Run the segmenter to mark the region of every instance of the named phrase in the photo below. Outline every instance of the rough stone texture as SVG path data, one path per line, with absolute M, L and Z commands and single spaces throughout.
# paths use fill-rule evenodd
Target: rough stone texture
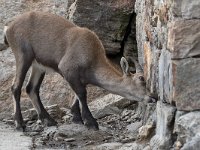
M 157 87 L 158 85 L 156 83 L 158 76 L 158 70 L 157 66 L 153 65 L 156 64 L 158 64 L 158 58 L 157 60 L 159 53 L 158 48 L 154 49 L 151 47 L 151 43 L 149 41 L 145 41 L 147 42 L 144 42 L 144 76 L 147 82 L 147 87 L 151 94 L 152 93 L 156 95 L 157 91 Z
M 110 94 L 109 94 L 105 96 L 92 102 L 89 104 L 89 108 L 90 108 L 94 117 L 98 119 L 99 118 L 101 118 L 111 114 L 119 114 L 123 111 L 119 109 L 122 109 L 127 106 L 131 104 L 131 101 L 128 100 L 118 95 Z
M 170 51 L 172 54 L 172 59 L 188 58 L 189 57 L 196 56 L 200 55 L 200 42 L 199 44 L 200 38 L 200 21 L 199 19 L 196 19 L 192 20 L 181 20 L 175 21 L 169 24 L 168 43 L 168 47 Z
M 174 60 L 172 63 L 173 63 L 173 89 L 173 101 L 177 102 L 176 103 L 176 106 L 178 110 L 184 110 L 189 111 L 196 110 L 200 109 L 200 64 L 200 58 L 187 58 L 189 59 L 184 59 L 177 61 Z
M 105 1 L 105 0 L 94 1 L 88 0 L 83 1 L 79 0 L 76 0 L 71 6 L 69 10 L 69 19 L 71 20 L 77 24 L 84 27 L 87 27 L 92 30 L 95 31 L 102 41 L 107 53 L 115 53 L 120 51 L 121 45 L 120 47 L 120 42 L 123 40 L 129 20 L 129 18 L 133 10 L 134 6 L 134 1 L 136 0 L 125 0 L 127 1 L 118 0 L 114 1 L 110 0 Z M 129 41 L 128 43 L 129 47 L 125 47 L 130 51 L 133 51 L 133 49 L 136 49 L 135 44 L 133 44 L 133 36 Z
M 65 114 L 66 113 L 62 110 L 60 108 L 57 104 L 53 105 L 47 106 L 45 108 L 50 115 L 52 117 L 57 119 L 61 119 Z M 37 117 L 37 113 L 35 109 L 33 107 L 32 109 L 26 110 L 22 112 L 23 116 L 25 119 L 25 120 L 29 119 L 27 120 L 33 120 L 38 119 Z
M 172 9 L 171 7 L 174 16 L 177 17 L 182 17 L 186 19 L 200 18 L 200 11 L 199 7 L 200 5 L 200 1 L 196 0 L 195 1 L 181 0 L 174 0 L 172 4 Z
M 198 111 L 194 112 L 192 112 L 184 114 L 181 115 L 177 116 L 175 123 L 175 127 L 174 132 L 178 134 L 178 136 L 177 140 L 181 142 L 182 143 L 189 142 L 188 144 L 194 143 L 194 141 L 199 140 L 200 132 L 200 112 Z
M 176 103 L 177 109 L 182 110 L 196 110 L 200 108 L 199 96 L 200 84 L 200 77 L 199 79 L 200 71 L 199 65 L 200 63 L 200 59 L 198 58 L 191 58 L 179 60 L 172 60 L 172 55 L 173 54 L 168 51 L 164 50 L 164 52 L 163 50 L 159 59 L 159 94 L 160 100 L 170 103 Z
M 138 135 L 137 136 L 139 140 L 145 140 L 152 136 L 154 132 L 156 125 L 156 105 L 154 104 L 149 104 L 144 108 L 147 110 L 143 111 L 146 113 L 141 113 L 143 117 L 142 120 L 143 126 L 140 127 L 138 131 Z
M 200 0 L 195 0 L 191 1 L 185 0 L 137 0 L 135 4 L 135 11 L 137 15 L 136 20 L 136 32 L 139 62 L 144 67 L 144 73 L 147 84 L 147 89 L 155 95 L 158 95 L 159 101 L 156 110 L 157 114 L 156 119 L 157 120 L 156 127 L 156 134 L 150 141 L 151 149 L 168 149 L 174 145 L 175 149 L 182 147 L 186 149 L 194 149 L 198 147 L 198 137 L 193 135 L 190 137 L 195 137 L 194 139 L 190 138 L 186 141 L 181 141 L 174 139 L 175 137 L 172 132 L 174 124 L 173 119 L 170 122 L 166 121 L 168 117 L 177 119 L 178 117 L 186 112 L 183 111 L 197 111 L 198 115 L 200 107 L 199 102 L 200 94 L 200 63 L 199 59 L 200 53 L 200 10 Z M 144 131 L 148 131 L 148 124 L 141 127 L 141 136 Z M 189 128 L 186 128 L 183 136 L 189 137 Z M 178 110 L 175 118 L 174 109 L 183 110 L 181 115 Z M 144 139 L 148 132 L 144 132 Z M 182 134 L 178 132 L 178 137 Z M 194 129 L 198 129 L 197 125 Z
M 99 145 L 95 147 L 95 146 L 91 148 L 88 149 L 95 150 L 106 150 L 117 149 L 121 148 L 119 147 L 122 146 L 122 143 L 114 142 L 116 143 L 106 143 Z
M 173 80 L 172 68 L 171 53 L 168 51 L 162 51 L 159 61 L 159 97 L 161 101 L 165 102 L 172 103 L 173 88 L 173 84 L 172 80 Z
M 184 145 L 181 149 L 182 150 L 199 150 L 200 144 L 200 135 L 196 135 L 198 136 L 193 137 L 190 141 L 185 144 Z
M 124 144 L 117 142 L 114 142 L 110 143 L 106 143 L 96 146 L 91 146 L 86 148 L 89 150 L 115 150 L 113 149 L 120 150 L 143 150 L 144 146 L 141 144 L 136 143 L 136 142 Z
M 150 144 L 151 148 L 154 149 L 169 149 L 172 143 L 172 134 L 171 136 L 172 131 L 171 127 L 173 122 L 176 109 L 176 108 L 167 104 L 165 104 L 160 101 L 158 103 L 157 101 L 157 106 L 156 111 L 157 115 L 156 132 L 155 136 L 151 139 Z

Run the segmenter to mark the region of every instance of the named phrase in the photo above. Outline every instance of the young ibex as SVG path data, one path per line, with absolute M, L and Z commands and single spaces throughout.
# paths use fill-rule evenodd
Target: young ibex
M 14 117 L 17 129 L 24 129 L 25 125 L 22 117 L 20 105 L 20 98 L 22 85 L 28 70 L 31 65 L 32 69 L 30 78 L 26 88 L 26 90 L 38 114 L 39 119 L 40 119 L 49 126 L 57 124 L 56 123 L 47 112 L 41 102 L 39 95 L 39 89 L 46 72 L 46 68 L 50 68 L 65 78 L 68 82 L 76 94 L 76 98 L 72 106 L 71 111 L 73 115 L 73 121 L 77 123 L 83 123 L 90 128 L 98 129 L 98 124 L 91 114 L 86 101 L 86 84 L 92 84 L 101 87 L 111 92 L 122 96 L 130 100 L 142 101 L 146 95 L 145 82 L 142 73 L 138 72 L 134 75 L 129 72 L 129 66 L 125 58 L 121 58 L 121 65 L 123 72 L 123 74 L 114 68 L 109 62 L 106 57 L 104 48 L 101 42 L 95 33 L 85 28 L 81 28 L 59 16 L 53 14 L 38 12 L 28 12 L 16 18 L 14 22 L 5 29 L 5 43 L 10 46 L 15 56 L 16 62 L 16 74 L 14 82 L 11 89 L 14 97 Z

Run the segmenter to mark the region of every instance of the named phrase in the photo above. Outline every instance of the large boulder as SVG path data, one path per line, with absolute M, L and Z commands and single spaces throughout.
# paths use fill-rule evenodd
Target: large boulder
M 169 24 L 168 40 L 168 44 L 167 44 L 169 49 L 172 54 L 172 59 L 178 59 L 191 57 L 200 55 L 200 42 L 199 44 L 200 38 L 200 21 L 199 19 L 196 19 L 192 20 L 178 20 L 173 22 Z
M 182 17 L 186 19 L 200 18 L 200 11 L 199 7 L 200 5 L 200 1 L 196 0 L 191 1 L 185 0 L 175 0 L 174 2 L 173 0 L 172 7 L 172 11 L 174 16 L 178 17 Z
M 99 37 L 102 41 L 107 53 L 112 54 L 118 53 L 120 51 L 121 45 L 120 45 L 127 31 L 126 30 L 127 26 L 129 23 L 129 19 L 133 11 L 134 7 L 134 1 L 136 0 L 128 0 L 125 2 L 121 0 L 111 1 L 113 0 L 106 0 L 108 1 L 103 0 L 95 1 L 87 0 L 83 1 L 81 0 L 77 0 L 73 2 L 69 8 L 69 19 L 76 23 L 78 25 L 84 27 L 86 27 L 94 31 Z M 125 48 L 129 50 L 129 51 L 133 51 L 133 49 L 136 49 L 136 43 L 134 43 L 134 34 L 132 34 L 131 38 L 128 42 L 129 46 Z

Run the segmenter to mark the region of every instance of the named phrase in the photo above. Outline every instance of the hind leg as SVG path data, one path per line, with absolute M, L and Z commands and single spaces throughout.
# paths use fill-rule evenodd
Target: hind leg
M 23 130 L 24 132 L 25 126 L 21 112 L 20 102 L 21 90 L 26 74 L 31 64 L 31 59 L 27 57 L 22 55 L 21 55 L 20 59 L 18 56 L 16 59 L 16 73 L 14 81 L 12 86 L 11 89 L 13 95 L 14 107 L 14 118 L 17 131 L 18 130 Z M 29 59 L 27 61 L 26 57 L 27 58 Z
M 57 124 L 55 120 L 51 118 L 51 117 L 46 110 L 43 105 L 40 99 L 39 92 L 40 87 L 46 73 L 40 70 L 36 67 L 35 67 L 33 63 L 31 75 L 29 79 L 29 81 L 26 87 L 26 91 L 30 98 L 32 103 L 36 110 L 38 115 L 38 117 L 44 124 L 48 126 L 52 126 Z

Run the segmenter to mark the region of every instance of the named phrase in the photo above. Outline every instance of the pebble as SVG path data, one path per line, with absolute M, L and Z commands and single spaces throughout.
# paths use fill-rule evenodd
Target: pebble
M 63 140 L 67 142 L 72 142 L 76 140 L 73 138 L 67 138 Z

